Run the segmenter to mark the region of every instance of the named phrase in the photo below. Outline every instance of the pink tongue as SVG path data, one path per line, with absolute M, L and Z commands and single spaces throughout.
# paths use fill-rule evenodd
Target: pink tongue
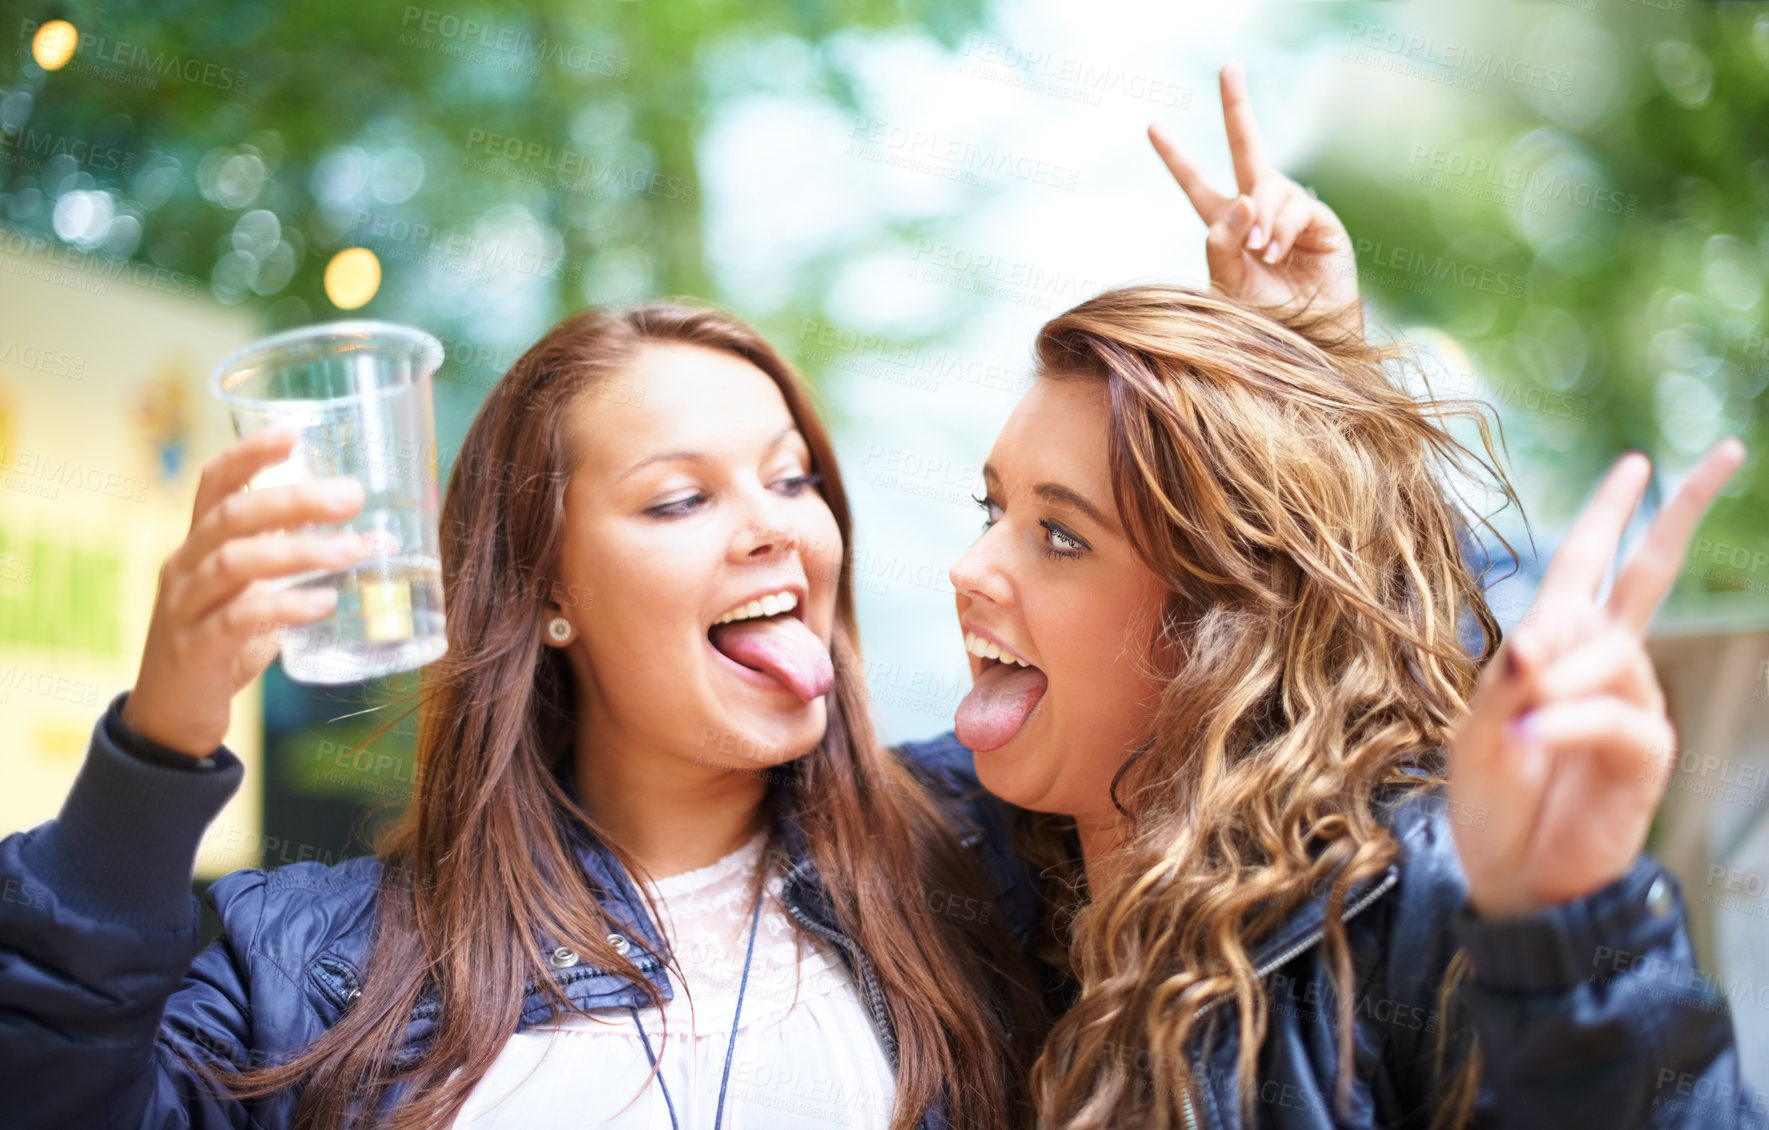
M 1003 663 L 991 667 L 978 676 L 971 689 L 957 707 L 954 733 L 964 746 L 974 751 L 989 751 L 1004 745 L 1014 737 L 1045 692 L 1048 680 L 1041 670 Z
M 708 636 L 718 650 L 739 664 L 771 675 L 806 703 L 827 692 L 833 683 L 833 667 L 829 654 L 815 634 L 801 620 L 789 615 L 780 615 L 772 618 L 745 620 L 713 627 Z

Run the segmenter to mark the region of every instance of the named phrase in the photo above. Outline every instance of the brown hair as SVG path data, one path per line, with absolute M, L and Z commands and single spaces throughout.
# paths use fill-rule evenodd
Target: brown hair
M 1387 868 L 1399 847 L 1375 811 L 1379 794 L 1441 784 L 1444 746 L 1499 640 L 1498 625 L 1463 554 L 1469 525 L 1437 476 L 1442 469 L 1495 481 L 1504 499 L 1516 503 L 1478 404 L 1419 400 L 1397 385 L 1386 366 L 1405 355 L 1344 332 L 1334 317 L 1270 316 L 1212 294 L 1163 285 L 1111 290 L 1049 321 L 1036 341 L 1041 379 L 1102 381 L 1110 396 L 1108 451 L 1114 499 L 1135 552 L 1168 588 L 1152 666 L 1165 681 L 1148 743 L 1119 770 L 1112 797 L 1131 818 L 1129 836 L 1092 901 L 1074 916 L 1071 964 L 1082 993 L 1034 1068 L 1032 1090 L 1048 1123 L 1075 1128 L 1182 1125 L 1195 1083 L 1187 1050 L 1206 1004 L 1228 996 L 1238 1008 L 1240 1095 L 1250 1121 L 1268 1002 L 1248 950 L 1313 893 L 1328 892 L 1324 950 L 1338 1005 L 1340 1104 L 1348 1101 L 1353 1047 L 1351 964 L 1342 916 L 1348 887 Z M 1464 1118 L 1478 1061 L 1468 1044 L 1446 1113 Z M 1475 420 L 1487 460 L 1450 435 L 1444 418 Z M 1169 1071 L 1147 1087 L 1137 1060 Z M 1465 622 L 1482 638 L 1476 655 L 1460 639 Z
M 569 751 L 576 691 L 564 653 L 540 643 L 552 571 L 563 536 L 565 487 L 574 464 L 566 410 L 586 395 L 604 394 L 642 346 L 679 342 L 727 352 L 749 361 L 775 381 L 806 442 L 845 547 L 851 520 L 830 440 L 795 370 L 752 329 L 717 310 L 659 303 L 568 315 L 517 361 L 479 409 L 451 473 L 441 518 L 448 653 L 424 670 L 416 789 L 402 816 L 375 845 L 383 864 L 375 945 L 358 1002 L 292 1061 L 225 1078 L 236 1097 L 253 1097 L 305 1083 L 295 1118 L 302 1128 L 349 1125 L 356 1102 L 373 1125 L 391 1083 L 408 1080 L 412 1088 L 385 1124 L 397 1130 L 448 1123 L 517 1027 L 527 979 L 543 987 L 559 1011 L 572 1011 L 530 938 L 541 931 L 565 941 L 588 962 L 619 972 L 658 996 L 636 967 L 606 940 L 610 930 L 567 840 L 567 818 L 597 837 L 635 874 L 634 861 L 567 798 L 553 772 Z M 840 928 L 875 965 L 899 1052 L 894 1130 L 912 1128 L 932 1100 L 946 1098 L 954 1126 L 991 1129 L 1024 1120 L 1023 1072 L 1038 1035 L 1036 1005 L 997 915 L 959 926 L 934 913 L 924 892 L 946 891 L 986 900 L 977 866 L 905 767 L 882 749 L 870 725 L 849 573 L 838 577 L 827 729 L 819 747 L 771 775 L 770 801 L 791 789 L 812 861 L 829 893 Z M 428 984 L 441 995 L 436 1041 L 414 1067 L 395 1065 L 411 1011 Z

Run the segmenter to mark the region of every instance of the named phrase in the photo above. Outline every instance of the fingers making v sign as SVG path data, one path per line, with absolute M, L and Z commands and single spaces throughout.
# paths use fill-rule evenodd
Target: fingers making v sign
M 1653 470 L 1645 456 L 1630 452 L 1612 467 L 1553 558 L 1524 626 L 1512 632 L 1488 667 L 1449 750 L 1449 796 L 1455 811 L 1482 813 L 1485 818 L 1455 825 L 1456 842 L 1475 910 L 1493 916 L 1523 913 L 1588 895 L 1626 873 L 1642 849 L 1674 759 L 1675 736 L 1645 644 L 1646 625 L 1679 574 L 1687 546 L 1704 512 L 1745 458 L 1744 445 L 1730 437 L 1713 446 L 1653 522 L 1601 603 L 1597 596 Z
M 1220 76 L 1223 117 L 1236 179 L 1236 193 L 1224 193 L 1212 185 L 1167 129 L 1156 123 L 1149 127 L 1149 139 L 1207 227 L 1206 252 L 1211 282 L 1230 297 L 1252 306 L 1335 311 L 1348 330 L 1362 336 L 1355 257 L 1350 237 L 1332 209 L 1267 162 L 1240 63 L 1231 60 L 1222 67 Z

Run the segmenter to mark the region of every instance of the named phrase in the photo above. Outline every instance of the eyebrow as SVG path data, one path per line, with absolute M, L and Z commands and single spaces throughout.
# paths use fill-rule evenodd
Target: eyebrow
M 710 459 L 705 453 L 691 450 L 681 450 L 647 456 L 629 467 L 616 478 L 616 482 L 622 481 L 646 466 L 661 462 L 680 462 L 707 463 Z M 765 446 L 764 451 L 771 451 L 797 430 L 797 425 L 795 421 L 775 435 Z
M 1122 533 L 1119 526 L 1082 494 L 1059 483 L 1044 481 L 1031 486 L 1031 494 L 1053 504 L 1066 505 L 1079 511 L 1099 525 L 1116 533 Z M 999 482 L 999 475 L 991 464 L 985 463 L 983 469 L 984 480 Z

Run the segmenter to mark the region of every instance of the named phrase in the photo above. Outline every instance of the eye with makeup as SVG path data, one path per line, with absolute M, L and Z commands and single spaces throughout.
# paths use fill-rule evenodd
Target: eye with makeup
M 1001 507 L 986 496 L 973 496 L 974 500 L 986 512 L 981 532 L 986 534 L 1001 517 Z
M 1055 559 L 1076 559 L 1092 547 L 1051 519 L 1039 519 L 1038 524 L 1047 534 L 1041 541 L 1041 551 L 1048 557 Z M 987 533 L 1002 516 L 1004 512 L 1001 506 L 985 495 L 972 497 L 985 512 L 982 533 Z
M 704 492 L 695 491 L 689 494 L 646 508 L 643 513 L 653 518 L 666 519 L 686 516 L 696 511 L 709 498 Z M 816 472 L 799 472 L 779 478 L 770 483 L 770 488 L 789 497 L 800 497 L 807 487 L 814 487 L 822 482 L 821 474 Z

